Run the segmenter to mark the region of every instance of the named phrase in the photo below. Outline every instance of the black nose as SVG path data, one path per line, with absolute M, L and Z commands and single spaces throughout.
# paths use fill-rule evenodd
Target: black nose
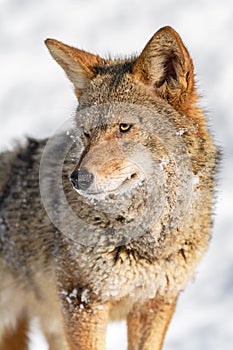
M 84 168 L 81 168 L 81 169 L 73 171 L 73 172 L 70 177 L 70 179 L 74 188 L 77 189 L 84 190 L 88 189 L 93 182 L 94 178 L 93 174 L 89 172 Z

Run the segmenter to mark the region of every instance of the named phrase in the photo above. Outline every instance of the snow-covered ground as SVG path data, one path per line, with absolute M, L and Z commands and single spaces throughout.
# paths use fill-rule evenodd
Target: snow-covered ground
M 22 139 L 25 134 L 37 137 L 48 136 L 73 112 L 76 103 L 71 86 L 61 69 L 53 62 L 43 43 L 44 38 L 52 37 L 101 55 L 112 54 L 126 54 L 139 51 L 155 31 L 160 27 L 169 24 L 179 32 L 189 49 L 194 60 L 199 90 L 203 96 L 202 105 L 206 107 L 211 126 L 217 141 L 224 149 L 224 158 L 220 178 L 214 230 L 210 248 L 199 268 L 195 282 L 189 286 L 180 298 L 176 312 L 168 332 L 164 349 L 183 350 L 233 350 L 233 237 L 232 233 L 233 221 L 233 119 L 232 115 L 233 79 L 233 0 L 189 0 L 150 0 L 146 1 L 112 0 L 0 0 L 0 131 L 0 149 L 12 146 L 15 139 Z M 122 323 L 109 326 L 108 339 L 108 350 L 126 349 L 126 326 Z M 32 350 L 40 350 L 47 349 L 40 337 L 34 338 Z

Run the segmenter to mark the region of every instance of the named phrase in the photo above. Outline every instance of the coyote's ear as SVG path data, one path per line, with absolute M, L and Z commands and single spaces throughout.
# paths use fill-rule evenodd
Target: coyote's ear
M 170 27 L 164 27 L 159 30 L 150 40 L 136 61 L 133 71 L 134 76 L 136 77 L 161 97 L 166 100 L 176 109 L 185 113 L 195 99 L 194 88 L 194 79 L 193 64 L 188 52 L 177 32 Z
M 81 96 L 82 92 L 89 84 L 91 79 L 95 78 L 95 67 L 103 64 L 104 60 L 100 57 L 84 51 L 72 47 L 64 44 L 54 39 L 46 39 L 45 43 L 50 52 L 53 57 L 64 70 L 71 81 L 74 85 L 76 94 L 78 98 Z

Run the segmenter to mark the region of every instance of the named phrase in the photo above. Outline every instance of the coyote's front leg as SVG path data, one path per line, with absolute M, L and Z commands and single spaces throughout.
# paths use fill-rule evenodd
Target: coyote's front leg
M 109 310 L 108 306 L 96 305 L 85 307 L 84 308 L 82 304 L 75 307 L 72 312 L 67 310 L 65 317 L 65 329 L 67 341 L 71 350 L 105 350 L 106 346 L 106 333 L 107 325 L 109 314 Z
M 171 301 L 167 301 L 159 298 L 160 299 L 152 299 L 145 303 L 134 311 L 129 314 L 127 318 L 128 332 L 128 350 L 158 350 L 162 349 L 162 347 L 165 335 L 172 316 L 174 312 L 176 304 L 176 300 Z

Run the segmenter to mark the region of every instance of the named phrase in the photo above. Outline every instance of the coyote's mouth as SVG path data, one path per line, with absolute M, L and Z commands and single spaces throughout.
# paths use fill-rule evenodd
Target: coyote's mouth
M 139 175 L 135 172 L 136 173 L 133 173 L 130 175 L 124 180 L 123 181 L 117 189 L 116 187 L 116 191 L 118 189 L 123 189 L 127 187 L 128 187 L 129 184 L 132 185 L 137 182 L 138 176 Z M 132 187 L 131 185 L 130 187 Z
M 137 172 L 133 172 L 133 173 L 129 175 L 125 178 L 119 183 L 118 183 L 116 187 L 109 189 L 108 183 L 102 183 L 101 185 L 97 184 L 92 186 L 93 187 L 88 190 L 84 191 L 80 190 L 76 190 L 80 195 L 90 197 L 103 196 L 111 194 L 119 195 L 125 193 L 125 192 L 129 192 L 135 188 L 141 185 L 144 179 L 144 177 L 138 173 Z

